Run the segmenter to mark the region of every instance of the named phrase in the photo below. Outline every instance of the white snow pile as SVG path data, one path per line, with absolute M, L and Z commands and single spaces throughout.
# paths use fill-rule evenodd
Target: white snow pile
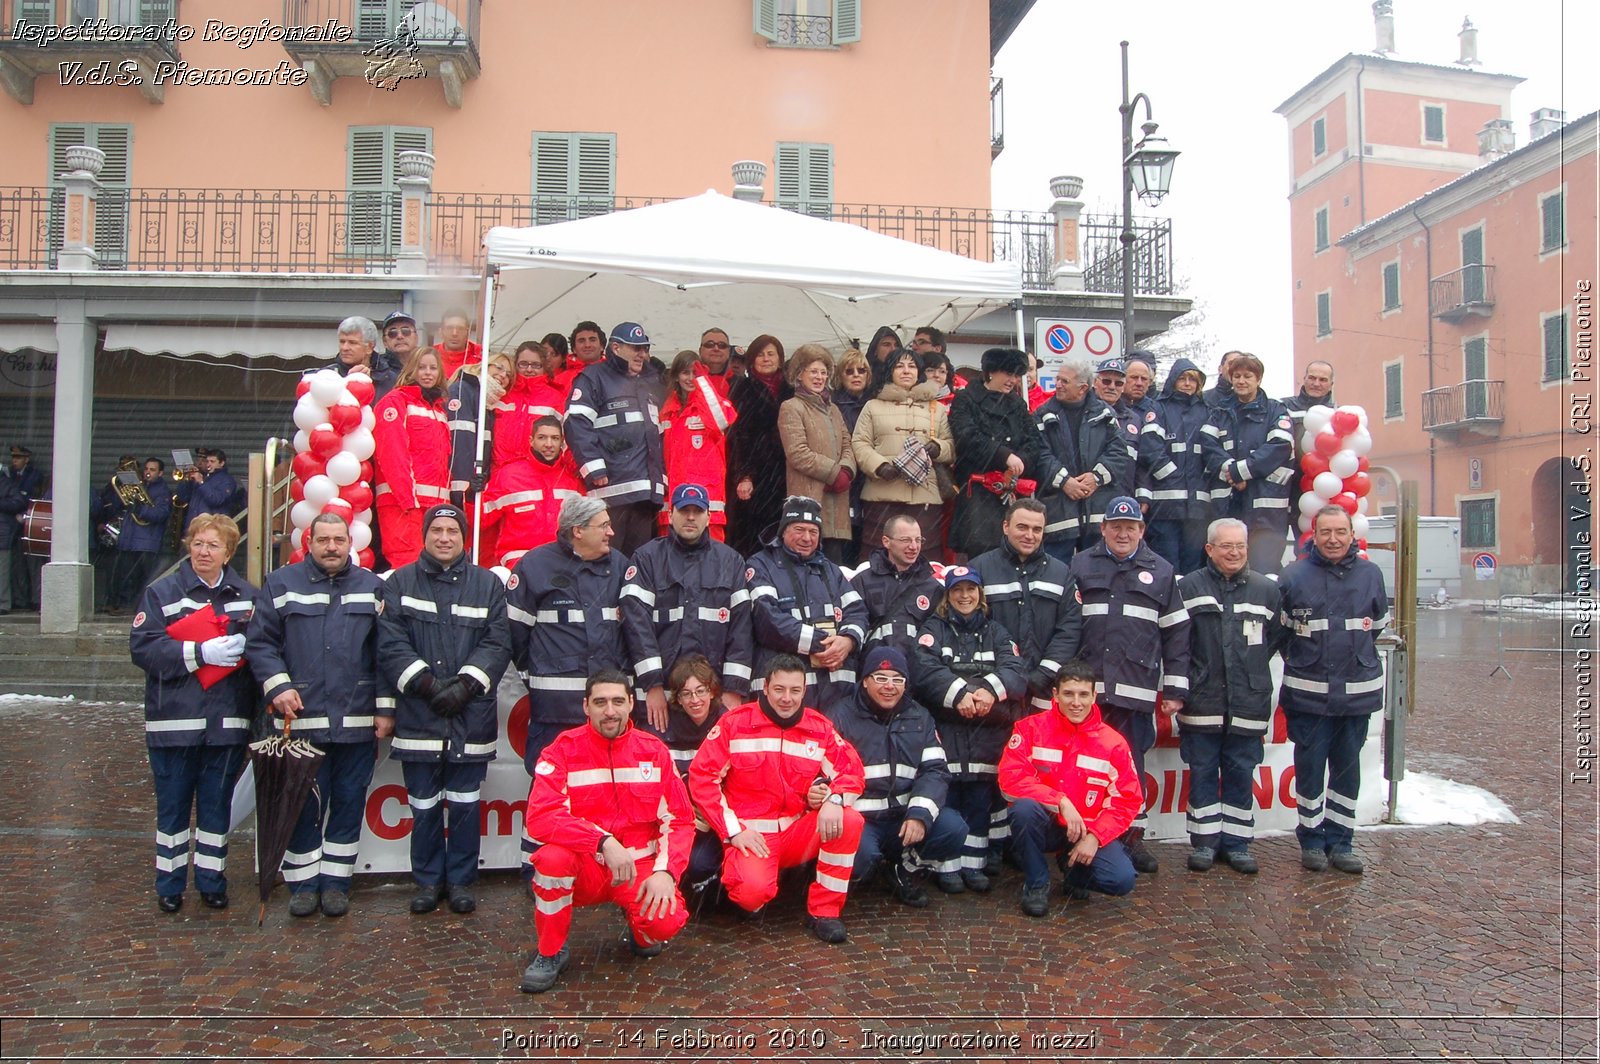
M 1469 826 L 1487 823 L 1522 823 L 1503 801 L 1487 790 L 1424 773 L 1409 771 L 1399 784 L 1396 819 L 1406 825 L 1438 825 Z
M 39 707 L 55 705 L 65 706 L 73 704 L 78 701 L 75 696 L 50 696 L 10 693 L 0 693 L 0 707 L 16 704 L 23 704 Z

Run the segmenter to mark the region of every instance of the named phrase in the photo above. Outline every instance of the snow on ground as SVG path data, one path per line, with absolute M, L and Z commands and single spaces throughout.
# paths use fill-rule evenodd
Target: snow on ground
M 0 693 L 0 706 L 11 704 L 52 705 L 68 705 L 78 702 L 75 696 L 49 696 L 8 693 Z
M 1468 826 L 1489 823 L 1522 823 L 1503 801 L 1487 790 L 1425 773 L 1409 772 L 1399 785 L 1396 820 L 1405 825 L 1441 825 Z

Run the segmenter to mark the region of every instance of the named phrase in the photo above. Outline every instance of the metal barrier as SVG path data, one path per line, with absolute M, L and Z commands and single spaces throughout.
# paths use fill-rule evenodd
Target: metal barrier
M 289 440 L 273 437 L 267 439 L 264 451 L 251 453 L 247 502 L 248 527 L 251 531 L 247 539 L 247 576 L 258 588 L 265 576 L 277 568 L 282 546 L 288 536 L 288 515 L 292 500 L 287 490 L 293 467 L 284 458 L 293 451 Z
M 1505 653 L 1536 653 L 1575 654 L 1588 648 L 1562 645 L 1539 647 L 1519 647 L 1506 645 L 1505 630 L 1505 618 L 1508 604 L 1530 606 L 1542 604 L 1565 603 L 1569 597 L 1563 594 L 1502 594 L 1497 595 L 1495 608 L 1498 628 L 1497 649 L 1497 664 L 1489 674 L 1490 678 L 1502 673 L 1510 678 L 1509 670 L 1505 666 Z M 1565 616 L 1564 612 L 1554 615 L 1559 619 Z

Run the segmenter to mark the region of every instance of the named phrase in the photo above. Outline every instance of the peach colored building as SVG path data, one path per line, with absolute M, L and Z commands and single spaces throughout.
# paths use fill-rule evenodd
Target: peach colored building
M 1289 124 L 1295 364 L 1297 378 L 1311 360 L 1326 360 L 1336 368 L 1336 400 L 1365 406 L 1372 423 L 1375 503 L 1386 511 L 1396 506 L 1396 480 L 1417 480 L 1422 513 L 1459 517 L 1466 594 L 1557 590 L 1574 582 L 1579 551 L 1592 536 L 1592 519 L 1570 520 L 1569 457 L 1580 437 L 1571 415 L 1573 391 L 1592 388 L 1592 303 L 1580 280 L 1596 278 L 1596 114 L 1565 124 L 1559 111 L 1536 110 L 1520 149 L 1510 117 L 1511 91 L 1522 79 L 1475 69 L 1475 30 L 1462 29 L 1462 61 L 1453 67 L 1404 61 L 1379 53 L 1347 55 L 1277 108 Z M 1469 569 L 1479 552 L 1494 554 L 1499 582 L 1476 584 Z

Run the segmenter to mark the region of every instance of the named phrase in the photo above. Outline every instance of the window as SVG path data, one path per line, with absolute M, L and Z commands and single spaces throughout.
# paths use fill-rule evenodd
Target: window
M 1332 330 L 1331 325 L 1331 292 L 1321 292 L 1316 295 L 1316 335 L 1320 337 L 1330 335 Z
M 402 151 L 432 151 L 431 129 L 420 127 L 383 126 L 351 126 L 349 130 L 348 161 L 348 220 L 346 243 L 350 255 L 374 258 L 393 256 L 399 249 L 401 216 L 397 156 Z
M 1403 362 L 1396 361 L 1384 364 L 1385 419 L 1398 418 L 1403 416 Z
M 355 37 L 357 41 L 368 43 L 390 38 L 411 9 L 417 5 L 420 0 L 356 0 Z
M 1314 216 L 1315 228 L 1315 250 L 1320 252 L 1329 248 L 1329 212 L 1327 207 L 1317 209 Z
M 1383 311 L 1390 311 L 1398 308 L 1401 304 L 1400 287 L 1400 263 L 1396 261 L 1384 264 L 1382 273 L 1383 285 Z
M 1461 232 L 1461 259 L 1463 267 L 1461 278 L 1461 303 L 1475 305 L 1484 303 L 1487 295 L 1487 284 L 1484 270 L 1471 267 L 1484 265 L 1484 230 L 1481 225 Z
M 831 218 L 833 203 L 833 145 L 790 142 L 779 142 L 776 147 L 775 185 L 777 206 L 821 218 Z
M 1470 419 L 1486 417 L 1488 413 L 1487 354 L 1487 338 L 1483 336 L 1467 338 L 1463 343 L 1463 366 L 1462 413 L 1465 418 Z
M 1566 243 L 1564 221 L 1564 191 L 1557 191 L 1541 199 L 1540 203 L 1541 217 L 1541 252 L 1547 252 L 1564 247 Z
M 54 268 L 56 251 L 60 246 L 65 219 L 65 198 L 62 177 L 67 172 L 66 151 L 68 147 L 88 145 L 105 152 L 105 161 L 98 177 L 101 187 L 97 194 L 94 224 L 94 242 L 101 269 L 118 269 L 125 266 L 127 258 L 129 189 L 131 170 L 131 125 L 81 124 L 53 124 L 50 129 L 51 188 L 52 194 L 49 216 L 50 240 L 50 264 Z
M 616 133 L 534 132 L 533 137 L 532 193 L 534 200 L 534 223 L 543 224 L 605 214 L 614 210 L 616 166 Z
M 1564 310 L 1542 318 L 1543 350 L 1543 381 L 1548 382 L 1564 380 L 1569 376 L 1568 343 L 1568 318 Z
M 1326 118 L 1319 117 L 1313 122 L 1312 133 L 1313 158 L 1318 158 L 1325 154 L 1327 149 L 1326 136 Z
M 753 18 L 754 32 L 775 45 L 802 48 L 830 48 L 838 45 L 858 42 L 861 38 L 860 13 L 861 0 L 753 0 Z
M 1445 114 L 1443 105 L 1424 105 L 1423 110 L 1423 139 L 1425 143 L 1443 144 L 1445 140 Z
M 1459 502 L 1460 529 L 1461 535 L 1460 545 L 1463 549 L 1478 550 L 1493 549 L 1496 545 L 1496 500 L 1492 498 L 1463 500 Z

